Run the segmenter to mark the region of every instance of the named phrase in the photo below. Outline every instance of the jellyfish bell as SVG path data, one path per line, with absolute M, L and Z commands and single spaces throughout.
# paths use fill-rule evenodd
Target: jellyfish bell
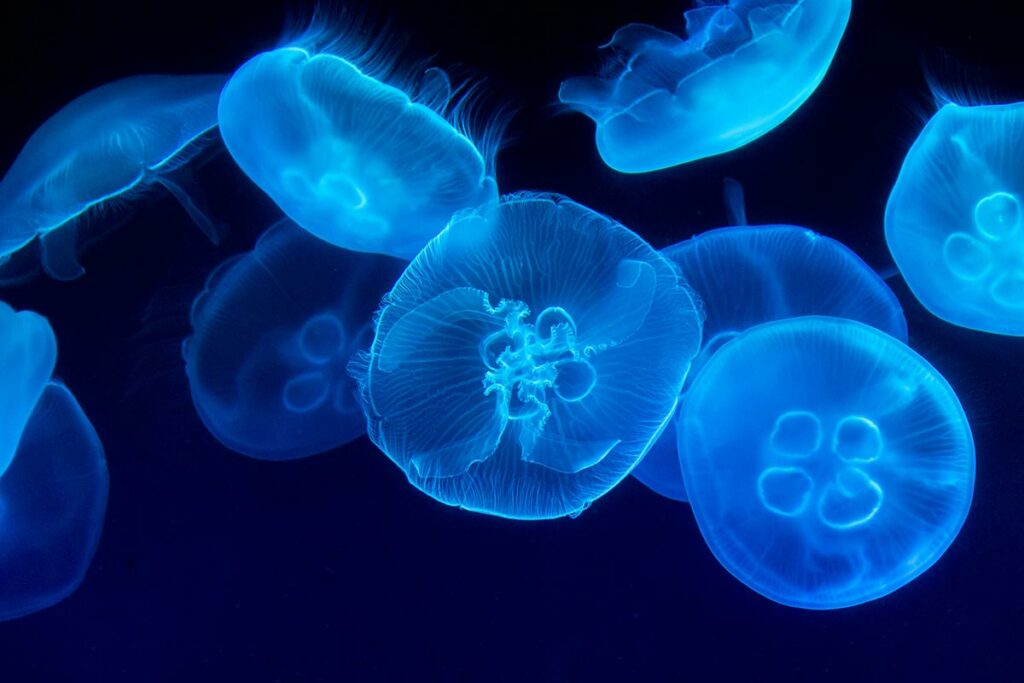
M 107 220 L 110 206 L 132 199 L 157 184 L 170 192 L 214 242 L 218 239 L 218 229 L 204 212 L 200 199 L 179 169 L 211 142 L 216 119 L 216 106 L 224 75 L 142 75 L 111 82 L 78 97 L 46 121 L 29 139 L 0 183 L 0 265 L 30 241 L 39 238 L 43 266 L 52 277 L 68 280 L 83 274 L 75 253 L 89 240 L 81 232 L 86 220 Z
M 324 48 L 322 40 L 299 37 L 276 49 L 256 55 L 234 73 L 221 96 L 218 112 L 221 132 L 227 148 L 242 170 L 298 224 L 325 241 L 349 249 L 411 258 L 459 212 L 497 199 L 493 159 L 502 121 L 494 119 L 478 137 L 469 134 L 471 93 L 455 93 L 445 72 L 436 68 L 427 69 L 416 81 L 395 76 L 394 61 L 365 46 L 349 46 L 343 38 Z
M 851 250 L 839 242 L 802 227 L 785 225 L 727 227 L 709 231 L 662 250 L 662 254 L 678 265 L 683 279 L 702 303 L 705 313 L 703 344 L 684 387 L 684 393 L 719 349 L 750 327 L 763 323 L 801 316 L 818 315 L 848 318 L 870 325 L 906 343 L 907 327 L 901 306 L 887 284 Z M 632 473 L 647 487 L 672 499 L 687 500 L 676 442 L 676 425 L 674 420 Z M 737 215 L 742 215 L 741 200 L 730 208 Z
M 701 3 L 685 13 L 686 38 L 644 24 L 631 24 L 619 29 L 606 46 L 618 55 L 606 76 L 569 78 L 560 86 L 560 101 L 592 118 L 597 125 L 596 142 L 603 161 L 617 171 L 632 173 L 648 172 L 731 151 L 757 139 L 786 120 L 816 89 L 829 67 L 849 20 L 851 0 L 725 0 Z
M 931 567 L 953 542 L 969 511 L 974 486 L 975 452 L 969 423 L 952 388 L 932 366 L 900 341 L 874 328 L 851 320 L 811 316 L 771 322 L 748 329 L 720 349 L 697 376 L 681 401 L 678 438 L 686 489 L 701 532 L 714 555 L 730 573 L 752 589 L 778 603 L 810 609 L 837 609 L 877 599 L 897 590 Z
M 193 306 L 191 318 L 193 333 L 182 346 L 193 402 L 204 424 L 221 443 L 237 452 L 260 459 L 283 460 L 318 454 L 342 445 L 365 433 L 365 418 L 355 398 L 355 386 L 346 369 L 353 352 L 368 347 L 372 338 L 372 315 L 381 298 L 401 272 L 402 261 L 387 256 L 349 252 L 326 243 L 286 219 L 266 230 L 252 251 L 228 261 L 212 273 Z
M 897 266 L 916 298 L 932 313 L 954 325 L 1003 335 L 1024 336 L 1024 212 L 1020 206 L 1024 192 L 1024 175 L 1017 160 L 1024 151 L 1024 103 L 969 106 L 947 103 L 930 119 L 908 153 L 890 195 L 885 214 L 885 237 Z
M 563 197 L 525 193 L 506 197 L 484 213 L 465 212 L 423 249 L 392 288 L 378 316 L 372 349 L 352 365 L 368 416 L 370 438 L 404 471 L 412 484 L 439 501 L 470 510 L 521 519 L 540 519 L 577 514 L 627 475 L 676 406 L 677 395 L 700 340 L 700 318 L 690 293 L 679 285 L 674 267 L 627 228 Z

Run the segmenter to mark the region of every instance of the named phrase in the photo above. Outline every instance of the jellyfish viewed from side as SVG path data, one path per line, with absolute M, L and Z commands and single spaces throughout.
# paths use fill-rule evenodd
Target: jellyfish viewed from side
M 106 508 L 108 477 L 102 445 L 74 396 L 62 384 L 50 379 L 56 357 L 56 344 L 47 320 L 31 312 L 16 312 L 0 302 L 0 620 L 13 619 L 56 604 L 74 592 L 82 580 L 98 544 Z
M 567 199 L 551 195 L 522 194 L 505 197 L 493 211 L 463 213 L 415 258 L 389 293 L 380 312 L 371 351 L 351 367 L 361 384 L 371 438 L 406 474 L 411 483 L 435 499 L 470 510 L 521 519 L 540 519 L 577 514 L 625 477 L 673 413 L 683 380 L 700 342 L 700 318 L 690 293 L 679 285 L 674 267 L 625 226 Z
M 298 224 L 329 243 L 348 249 L 387 254 L 409 260 L 448 223 L 455 212 L 497 200 L 493 158 L 496 127 L 472 140 L 467 132 L 465 100 L 457 101 L 445 71 L 429 68 L 415 86 L 399 79 L 373 76 L 391 66 L 361 69 L 359 63 L 305 44 L 301 38 L 294 44 L 256 55 L 235 72 L 224 89 L 219 106 L 220 131 L 229 151 L 242 170 Z
M 49 119 L 32 135 L 0 183 L 0 264 L 35 238 L 39 239 L 45 271 L 56 279 L 72 279 L 84 273 L 77 259 L 77 252 L 88 239 L 80 233 L 84 221 L 107 219 L 111 206 L 130 200 L 157 184 L 168 190 L 209 237 L 217 242 L 218 230 L 203 210 L 197 195 L 189 189 L 187 177 L 177 171 L 211 141 L 211 130 L 217 124 L 216 107 L 224 75 L 143 75 L 111 82 L 78 97 Z
M 950 545 L 964 522 L 971 504 L 975 471 L 974 443 L 966 416 L 950 385 L 931 365 L 901 342 L 868 325 L 838 318 L 801 317 L 759 325 L 740 334 L 713 355 L 684 396 L 680 409 L 679 442 L 687 490 L 700 530 L 716 558 L 745 585 L 778 603 L 810 609 L 835 609 L 871 601 L 895 591 L 931 567 Z
M 284 460 L 317 454 L 344 444 L 365 433 L 366 419 L 355 397 L 355 384 L 347 372 L 348 363 L 355 350 L 368 348 L 372 338 L 372 316 L 381 298 L 401 273 L 404 262 L 387 256 L 349 252 L 326 243 L 285 219 L 268 229 L 251 252 L 227 261 L 213 273 L 192 308 L 193 335 L 185 342 L 183 349 L 193 402 L 203 422 L 218 440 L 233 450 L 259 459 Z
M 878 275 L 851 250 L 839 242 L 802 227 L 782 225 L 728 227 L 709 231 L 664 249 L 661 253 L 679 266 L 684 280 L 703 303 L 706 315 L 702 350 L 695 360 L 687 384 L 692 383 L 706 363 L 721 346 L 748 328 L 765 322 L 808 315 L 818 315 L 848 318 L 870 325 L 906 343 L 907 327 L 901 306 L 892 291 Z M 680 470 L 675 421 L 670 422 L 663 435 L 632 473 L 653 491 L 677 500 L 686 501 L 685 487 Z
M 1024 211 L 1020 202 L 1024 192 L 1024 169 L 1019 161 L 1024 153 L 1024 103 L 980 106 L 962 106 L 950 103 L 942 107 L 930 120 L 909 151 L 890 196 L 885 213 L 885 235 L 894 260 L 916 298 L 933 314 L 955 325 L 991 333 L 1024 336 Z
M 615 170 L 631 173 L 648 172 L 731 151 L 757 139 L 786 120 L 817 88 L 831 63 L 849 19 L 851 0 L 708 0 L 685 12 L 686 38 L 643 24 L 630 24 L 618 30 L 605 47 L 612 49 L 616 58 L 601 77 L 572 77 L 563 83 L 558 96 L 562 102 L 595 120 L 596 140 L 601 158 Z

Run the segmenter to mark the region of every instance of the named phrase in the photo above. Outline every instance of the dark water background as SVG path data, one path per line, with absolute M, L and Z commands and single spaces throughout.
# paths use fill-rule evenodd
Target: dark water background
M 520 524 L 446 508 L 412 489 L 399 471 L 364 439 L 329 454 L 287 464 L 258 462 L 230 453 L 205 432 L 190 402 L 178 346 L 188 331 L 187 307 L 215 264 L 250 245 L 279 214 L 222 153 L 196 172 L 215 213 L 233 227 L 225 244 L 213 248 L 169 197 L 156 197 L 85 257 L 87 276 L 71 284 L 42 281 L 0 294 L 0 298 L 49 316 L 60 342 L 58 373 L 74 391 L 105 443 L 111 478 L 109 509 L 100 546 L 82 587 L 63 604 L 0 626 L 0 681 L 176 681 L 433 681 L 904 680 L 1022 680 L 1024 660 L 1024 341 L 961 330 L 927 315 L 898 280 L 894 287 L 907 312 L 912 343 L 958 390 L 975 432 L 978 462 L 974 507 L 958 539 L 932 570 L 893 595 L 860 607 L 818 614 L 774 605 L 734 580 L 707 551 L 688 507 L 660 498 L 629 479 L 576 520 Z M 1024 99 L 1024 12 L 1017 3 L 859 0 L 834 64 L 818 92 L 782 127 L 737 152 L 651 175 L 625 176 L 609 171 L 597 157 L 588 120 L 551 109 L 560 77 L 593 69 L 597 45 L 628 20 L 675 26 L 685 2 L 484 2 L 381 0 L 366 12 L 410 37 L 411 54 L 436 55 L 441 66 L 461 63 L 488 77 L 493 94 L 521 107 L 498 165 L 501 187 L 559 191 L 622 221 L 660 247 L 725 222 L 720 183 L 728 175 L 744 183 L 751 223 L 795 222 L 840 239 L 880 269 L 890 264 L 882 233 L 883 207 L 904 155 L 931 109 L 921 62 L 937 48 L 973 68 L 997 99 Z M 105 82 L 135 73 L 227 72 L 274 40 L 289 10 L 264 0 L 232 4 L 188 2 L 60 6 L 6 2 L 0 10 L 0 80 L 3 96 L 0 168 L 6 168 L 35 127 L 73 97 Z

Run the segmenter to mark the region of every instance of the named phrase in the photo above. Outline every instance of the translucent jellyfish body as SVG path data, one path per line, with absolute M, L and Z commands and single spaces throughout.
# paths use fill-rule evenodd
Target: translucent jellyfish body
M 678 265 L 685 281 L 703 303 L 706 315 L 702 349 L 694 363 L 687 383 L 692 383 L 709 358 L 728 341 L 750 327 L 767 322 L 800 316 L 819 315 L 852 319 L 877 328 L 906 343 L 907 326 L 900 304 L 885 282 L 851 250 L 839 242 L 801 227 L 780 225 L 731 227 L 713 230 L 664 249 L 661 253 Z M 632 474 L 652 490 L 676 500 L 687 500 L 679 463 L 674 420 Z
M 97 435 L 70 391 L 49 379 L 56 356 L 56 344 L 47 321 L 34 313 L 16 312 L 0 302 L 0 620 L 11 619 L 48 607 L 64 599 L 78 587 L 95 552 L 104 518 L 109 481 L 103 451 Z
M 914 295 L 929 311 L 950 323 L 987 332 L 1024 336 L 1024 211 L 1020 202 L 1024 192 L 1024 170 L 1020 162 L 1024 149 L 1024 102 L 1019 104 L 965 107 L 947 103 L 934 115 L 910 149 L 888 201 L 885 219 L 886 241 L 901 272 Z
M 680 405 L 679 442 L 687 490 L 700 530 L 716 558 L 739 580 L 762 595 L 786 605 L 814 609 L 842 608 L 877 599 L 901 587 L 929 568 L 948 548 L 965 520 L 972 499 L 975 467 L 974 445 L 968 421 L 952 388 L 926 361 L 896 339 L 861 323 L 836 318 L 804 317 L 764 324 L 745 331 L 720 349 L 696 377 Z
M 371 353 L 352 369 L 361 380 L 371 439 L 404 471 L 412 484 L 444 503 L 507 517 L 537 519 L 578 513 L 627 474 L 673 412 L 684 377 L 700 342 L 700 319 L 690 294 L 679 286 L 673 266 L 622 225 L 564 198 L 536 195 L 506 196 L 494 212 L 463 214 L 416 256 L 388 296 L 379 316 Z
M 648 172 L 731 151 L 761 137 L 789 117 L 814 92 L 829 67 L 848 22 L 851 0 L 725 0 L 701 2 L 686 13 L 686 38 L 643 24 L 630 24 L 618 30 L 607 45 L 618 55 L 603 77 L 575 77 L 563 82 L 559 95 L 561 101 L 592 118 L 597 123 L 596 144 L 604 161 L 619 172 Z
M 447 77 L 439 69 L 429 69 L 420 86 L 421 101 L 412 101 L 406 92 L 366 75 L 350 62 L 331 54 L 313 54 L 299 47 L 287 47 L 256 55 L 239 69 L 224 88 L 219 107 L 220 130 L 229 151 L 243 171 L 298 224 L 333 245 L 409 259 L 448 223 L 454 212 L 497 199 L 490 161 L 467 136 L 434 110 L 448 104 L 451 94 Z
M 272 460 L 294 459 L 323 452 L 353 440 L 365 432 L 365 418 L 355 396 L 355 384 L 346 371 L 351 355 L 358 349 L 368 348 L 372 338 L 372 317 L 381 297 L 400 274 L 404 262 L 389 257 L 349 252 L 327 244 L 285 219 L 268 230 L 252 251 L 225 263 L 212 274 L 192 309 L 193 334 L 183 347 L 192 396 L 198 413 L 212 434 L 227 447 L 253 457 Z
M 38 236 L 41 240 L 43 264 L 50 276 L 67 280 L 83 274 L 76 257 L 77 244 L 83 238 L 75 232 L 81 219 L 116 202 L 132 198 L 155 183 L 167 188 L 211 238 L 217 240 L 217 230 L 186 188 L 187 178 L 174 172 L 203 148 L 216 121 L 216 107 L 224 77 L 219 75 L 146 75 L 126 78 L 101 86 L 79 97 L 45 122 L 30 138 L 0 183 L 0 262 Z

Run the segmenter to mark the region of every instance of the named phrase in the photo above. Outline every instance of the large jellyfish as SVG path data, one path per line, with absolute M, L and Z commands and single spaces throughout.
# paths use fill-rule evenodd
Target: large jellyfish
M 201 418 L 214 436 L 232 450 L 257 458 L 275 460 L 291 459 L 320 453 L 351 441 L 365 432 L 366 419 L 355 397 L 355 384 L 346 371 L 352 352 L 368 347 L 372 338 L 372 316 L 381 298 L 399 276 L 404 262 L 386 256 L 349 252 L 325 243 L 286 219 L 268 229 L 252 251 L 225 263 L 212 273 L 192 309 L 193 334 L 183 348 L 193 401 Z
M 468 135 L 460 122 L 465 112 L 454 100 L 447 75 L 438 68 L 427 69 L 416 88 L 393 85 L 371 76 L 373 63 L 364 72 L 357 64 L 330 53 L 304 46 L 300 43 L 256 55 L 234 73 L 221 96 L 218 118 L 225 145 L 242 170 L 299 225 L 332 244 L 353 250 L 383 253 L 410 260 L 461 209 L 472 208 L 498 198 L 493 173 L 492 134 L 482 135 L 479 147 Z
M 371 439 L 405 472 L 411 483 L 439 501 L 470 510 L 521 519 L 549 518 L 578 513 L 622 479 L 658 434 L 674 410 L 683 380 L 700 341 L 700 318 L 689 292 L 679 285 L 674 267 L 632 232 L 612 220 L 563 197 L 523 194 L 504 198 L 494 211 L 463 213 L 416 257 L 390 292 L 379 315 L 371 352 L 352 368 L 361 382 Z
M 107 469 L 100 440 L 72 394 L 62 385 L 50 379 L 56 357 L 56 343 L 47 321 L 34 313 L 14 311 L 0 301 L 0 620 L 12 619 L 50 606 L 69 596 L 81 582 L 97 546 L 105 512 L 108 487 Z
M 834 240 L 797 226 L 773 225 L 732 227 L 713 230 L 664 249 L 662 253 L 678 265 L 687 284 L 692 287 L 706 310 L 703 345 L 691 371 L 688 384 L 695 380 L 701 368 L 723 344 L 750 327 L 770 321 L 808 315 L 832 316 L 852 319 L 875 327 L 904 342 L 907 338 L 907 325 L 898 301 L 884 281 L 851 250 Z M 674 420 L 632 473 L 648 487 L 667 497 L 686 501 L 685 487 L 680 470 Z
M 698 0 L 698 7 L 685 12 L 686 38 L 643 24 L 630 24 L 618 30 L 606 46 L 613 49 L 617 57 L 602 77 L 576 77 L 564 81 L 558 94 L 562 102 L 592 118 L 597 125 L 596 140 L 600 156 L 614 170 L 631 173 L 654 171 L 734 150 L 764 135 L 787 119 L 813 92 L 826 74 L 848 22 L 851 0 Z
M 716 558 L 745 585 L 778 603 L 812 609 L 833 609 L 859 604 L 892 593 L 928 569 L 952 543 L 967 515 L 973 494 L 975 455 L 971 431 L 961 405 L 947 381 L 922 358 L 899 341 L 868 325 L 838 318 L 804 317 L 758 325 L 725 344 L 707 363 L 685 395 L 680 408 L 679 441 L 687 490 L 700 530 Z
M 211 129 L 216 125 L 216 107 L 224 75 L 142 75 L 111 82 L 78 97 L 50 118 L 31 136 L 0 184 L 0 265 L 35 237 L 39 237 L 44 268 L 53 278 L 72 279 L 83 273 L 75 252 L 89 240 L 77 230 L 85 219 L 108 219 L 91 215 L 110 208 L 112 204 L 133 198 L 155 184 L 167 189 L 214 242 L 219 238 L 217 229 L 203 211 L 198 196 L 189 190 L 187 177 L 177 171 L 212 139 Z
M 888 201 L 885 217 L 886 238 L 892 254 L 911 291 L 930 312 L 951 323 L 976 330 L 1024 337 L 1024 211 L 1020 202 L 1024 192 L 1024 102 L 1006 105 L 968 106 L 946 104 L 934 115 L 910 149 Z

